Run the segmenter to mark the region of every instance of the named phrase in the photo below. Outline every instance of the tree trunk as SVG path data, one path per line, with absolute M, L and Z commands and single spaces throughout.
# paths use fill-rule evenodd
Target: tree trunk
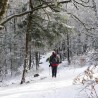
M 67 31 L 67 55 L 68 65 L 70 65 L 70 55 L 69 42 L 69 35 Z
M 39 63 L 41 58 L 40 55 L 40 51 L 39 53 Z
M 32 18 L 31 20 L 31 15 L 30 13 L 29 18 L 27 27 L 26 38 L 26 43 L 25 47 L 26 51 L 25 49 L 25 54 L 24 67 L 22 78 L 21 83 L 22 85 L 25 81 L 26 68 L 28 67 L 29 57 L 28 59 L 29 55 L 29 50 L 28 52 L 29 48 L 28 50 L 29 40 L 29 36 L 30 32 L 31 22 Z
M 28 59 L 29 55 L 29 44 L 30 46 L 29 41 L 31 41 L 30 37 L 31 38 L 30 34 L 31 32 L 32 16 L 32 13 L 34 12 L 31 12 L 28 16 L 28 21 L 27 28 L 26 37 L 26 41 L 25 50 L 26 48 L 25 54 L 24 67 L 23 73 L 22 76 L 21 83 L 22 85 L 25 81 L 25 75 L 27 70 L 25 69 L 28 67 L 29 57 Z M 32 4 L 31 0 L 29 0 L 29 6 L 32 10 Z
M 22 85 L 25 81 L 25 78 L 26 70 L 28 62 L 28 45 L 29 39 L 28 41 L 29 35 L 27 31 L 26 36 L 26 48 L 25 46 L 26 52 L 25 50 L 26 53 L 25 54 L 24 67 L 22 78 L 21 83 Z
M 13 64 L 12 59 L 12 57 L 10 57 L 10 65 L 11 75 L 12 77 L 12 70 L 13 68 L 12 69 L 13 65 L 12 62 Z M 12 51 L 11 45 L 12 47 L 11 42 L 11 38 L 10 40 L 10 54 Z
M 38 51 L 36 51 L 35 54 L 36 66 L 36 70 L 38 70 L 39 64 L 39 60 Z
M 30 47 L 29 56 L 30 54 L 29 59 L 29 71 L 31 68 L 31 61 L 32 63 L 31 56 L 31 46 L 30 44 Z
M 7 66 L 7 60 L 6 57 L 4 62 L 5 70 L 5 77 L 8 73 Z M 6 47 L 6 42 L 7 36 L 5 34 L 5 40 L 4 38 L 5 43 L 4 41 L 5 47 L 4 45 L 5 56 L 7 54 Z M 5 32 L 7 32 L 7 28 L 5 26 Z

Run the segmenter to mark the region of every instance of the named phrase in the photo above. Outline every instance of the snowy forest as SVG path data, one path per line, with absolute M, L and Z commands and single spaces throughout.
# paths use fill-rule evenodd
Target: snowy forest
M 0 98 L 57 98 L 98 98 L 98 0 L 0 0 Z M 55 52 L 59 57 L 59 62 L 57 65 L 57 77 L 53 77 L 51 76 L 53 72 L 52 68 L 53 66 L 49 66 L 51 61 L 50 60 L 51 55 Z

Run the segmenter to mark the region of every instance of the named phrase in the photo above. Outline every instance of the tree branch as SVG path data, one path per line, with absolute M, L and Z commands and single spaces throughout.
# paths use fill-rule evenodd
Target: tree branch
M 84 1 L 86 0 L 79 0 L 84 3 L 89 3 L 90 0 Z
M 3 25 L 10 20 L 16 17 L 20 17 L 27 14 L 31 13 L 33 11 L 26 11 L 28 12 L 24 12 L 20 14 L 13 15 L 8 18 L 0 23 L 0 25 Z
M 90 7 L 90 8 L 93 8 L 93 6 L 87 6 L 83 4 L 83 3 L 89 3 L 89 0 L 88 0 L 88 2 L 85 2 L 82 0 L 81 3 L 74 0 L 73 0 L 74 3 L 78 4 L 78 5 L 84 6 L 84 7 Z M 83 2 L 83 3 L 82 3 Z
M 62 4 L 71 2 L 73 0 L 69 0 L 65 1 L 57 2 L 57 4 Z
M 30 11 L 28 11 L 18 14 L 10 16 L 9 18 L 1 22 L 0 25 L 3 25 L 7 22 L 13 18 L 18 17 L 20 17 L 33 12 L 40 9 L 46 8 L 51 6 L 55 6 L 54 2 L 53 4 L 44 5 L 46 4 L 43 3 L 34 8 Z M 62 4 L 71 2 L 71 0 L 69 0 L 65 1 L 57 2 L 57 4 Z
M 85 25 L 89 25 L 83 22 L 75 15 L 71 13 L 67 12 L 67 10 L 63 10 L 66 11 L 67 14 L 71 15 L 72 18 L 81 23 L 81 24 L 85 29 L 87 32 L 93 29 L 96 29 L 92 27 L 89 28 Z

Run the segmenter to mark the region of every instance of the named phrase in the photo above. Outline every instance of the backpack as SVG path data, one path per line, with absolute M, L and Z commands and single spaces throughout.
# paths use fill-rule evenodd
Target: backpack
M 56 56 L 57 62 L 58 65 L 60 63 L 60 59 L 58 55 Z
M 50 62 L 49 60 L 50 64 L 59 64 L 59 59 L 56 55 L 56 57 L 51 56 L 50 58 Z

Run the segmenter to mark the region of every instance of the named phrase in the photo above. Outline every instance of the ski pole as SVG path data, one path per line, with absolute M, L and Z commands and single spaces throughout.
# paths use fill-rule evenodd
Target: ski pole
M 49 76 L 50 74 L 50 66 L 49 68 Z

